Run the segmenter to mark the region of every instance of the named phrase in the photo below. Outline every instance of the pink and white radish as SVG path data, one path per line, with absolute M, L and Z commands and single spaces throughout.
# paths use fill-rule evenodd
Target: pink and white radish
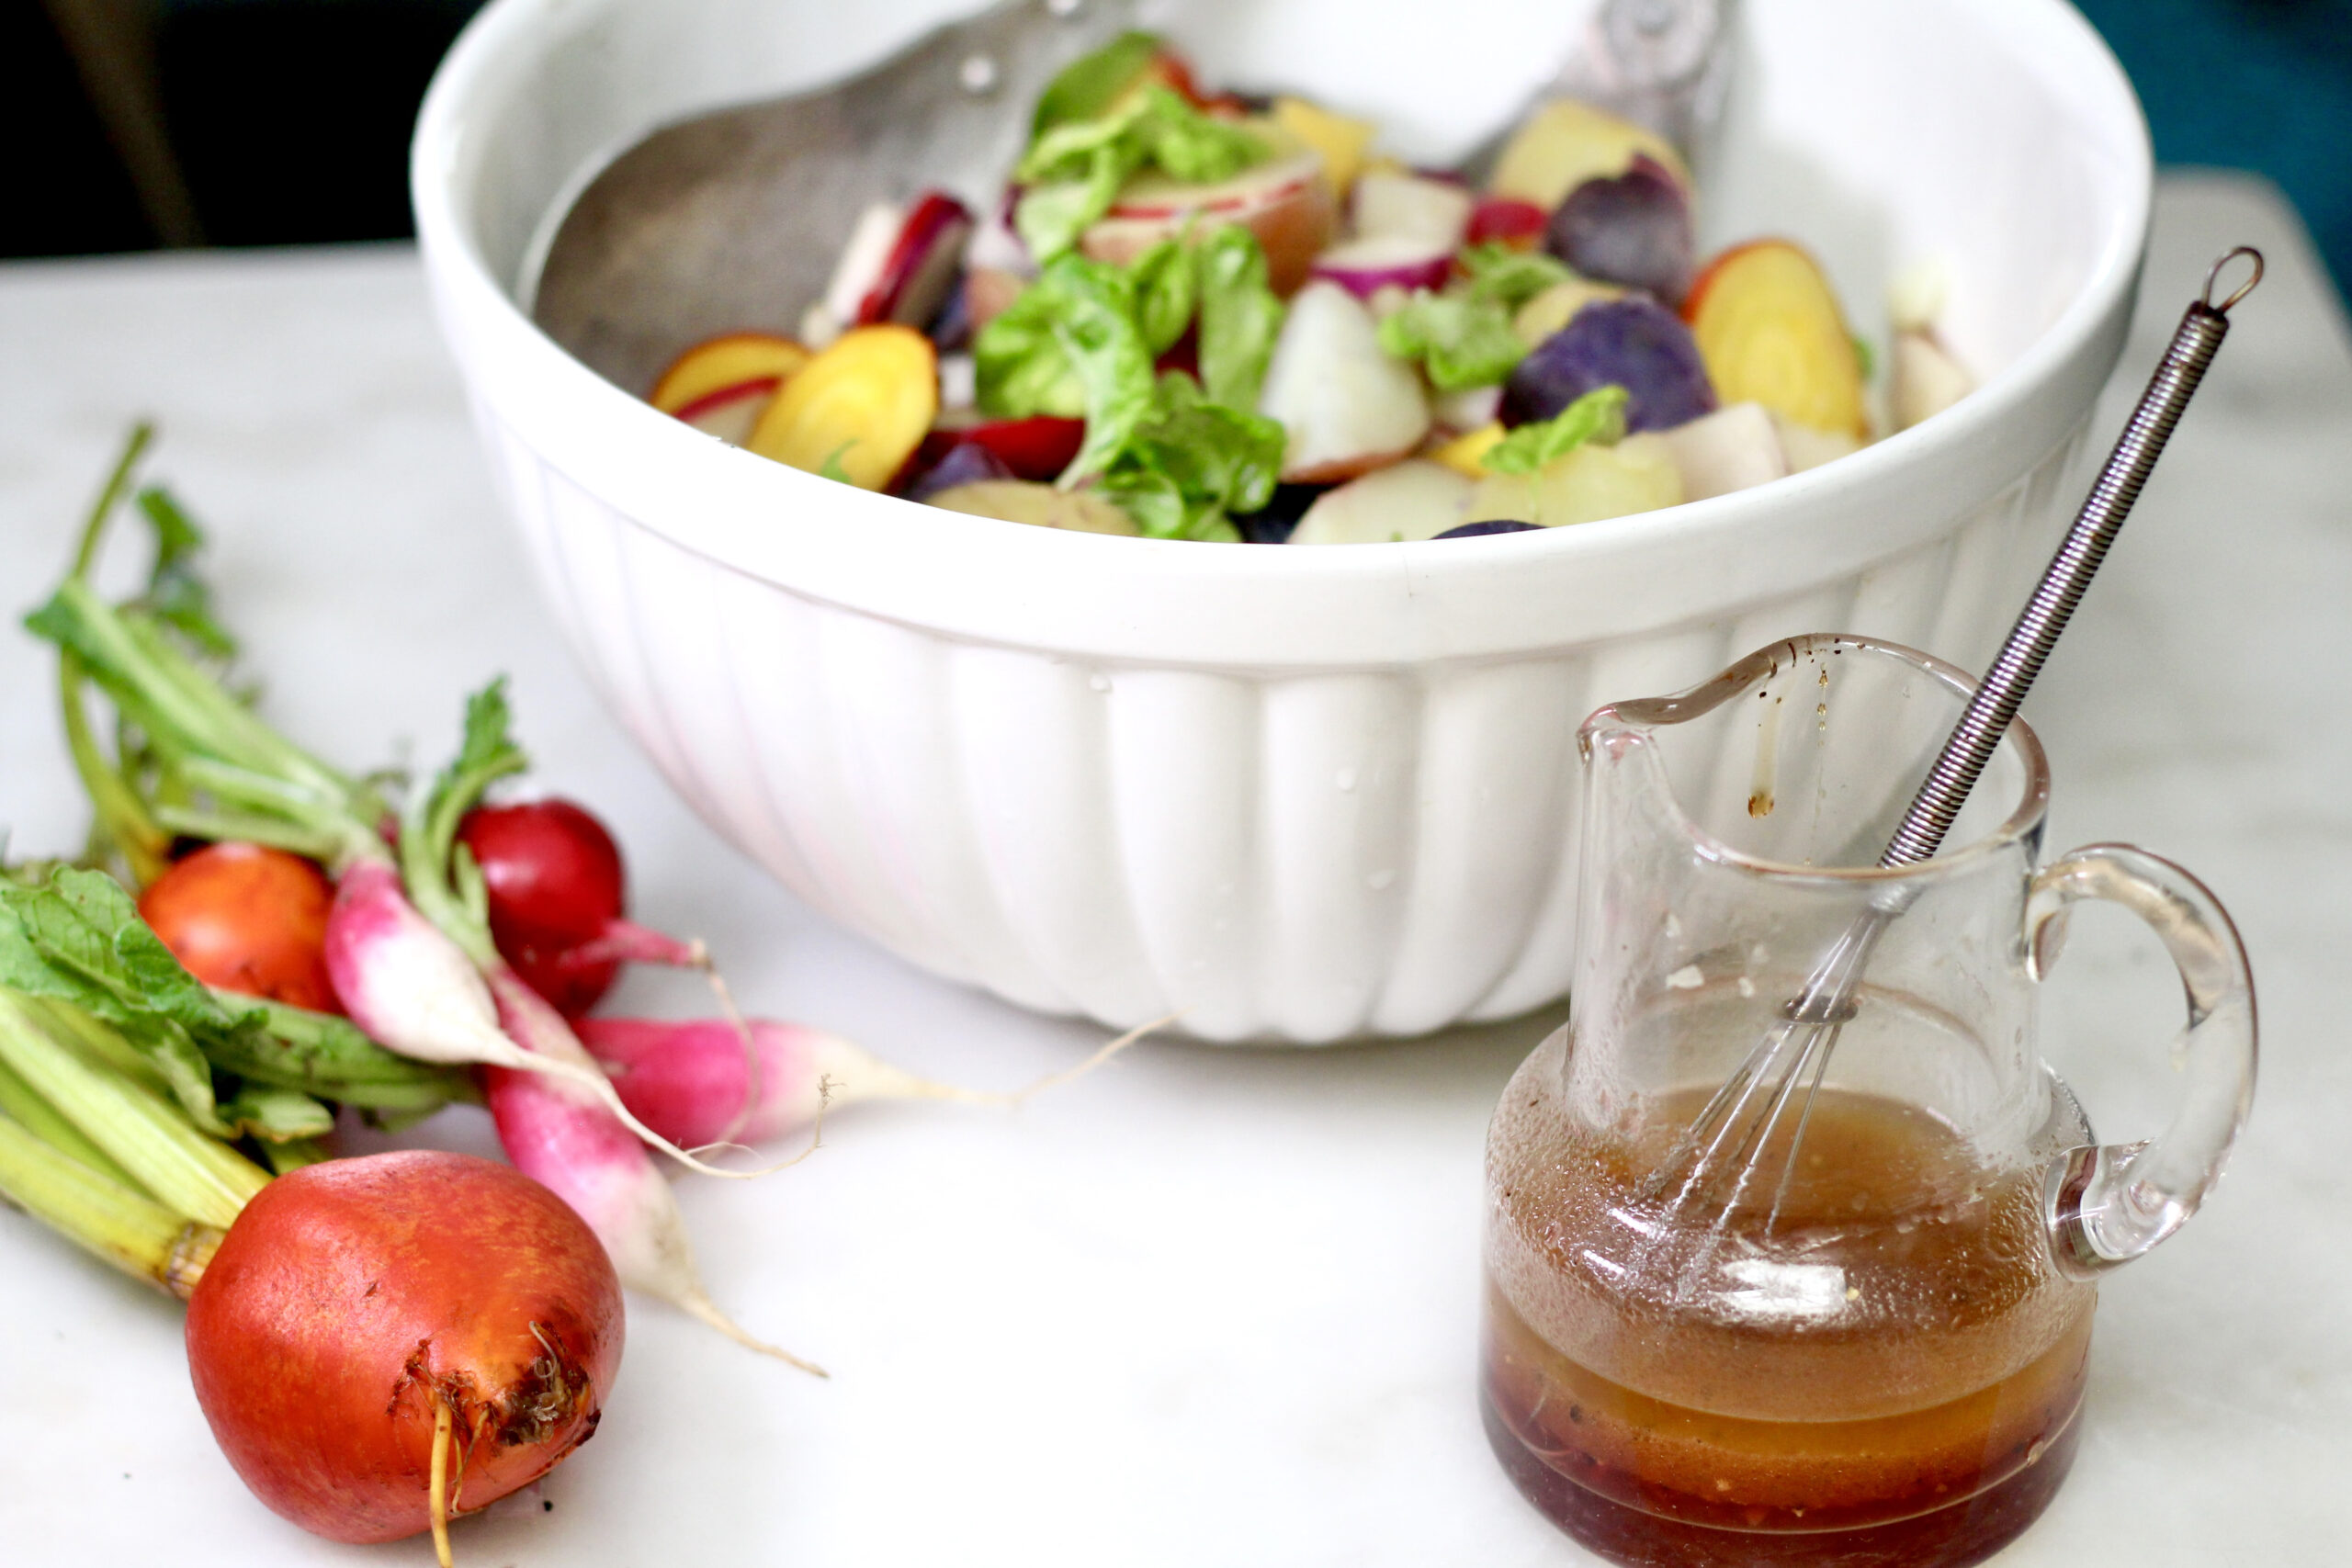
M 1351 207 L 1351 226 L 1358 236 L 1418 240 L 1449 256 L 1461 247 L 1477 199 L 1465 188 L 1454 183 L 1414 174 L 1373 171 L 1360 175 L 1354 185 Z
M 671 1186 L 658 1171 L 638 1134 L 576 1079 L 492 1067 L 484 1074 L 486 1094 L 503 1146 L 516 1168 L 556 1192 L 595 1232 L 624 1284 L 670 1303 L 741 1344 L 822 1377 L 823 1370 L 748 1334 L 718 1306 L 703 1285 Z M 560 1016 L 509 971 L 490 976 L 500 1016 L 513 1035 L 604 1078 Z M 728 1041 L 741 1062 L 743 1050 L 729 1028 Z
M 819 1030 L 762 1019 L 749 1023 L 755 1051 L 748 1059 L 736 1030 L 721 1020 L 674 1021 L 590 1017 L 577 1026 L 582 1044 L 609 1071 L 616 1089 L 639 1119 L 670 1137 L 684 1134 L 697 1145 L 726 1141 L 757 1144 L 813 1124 L 821 1111 L 867 1100 L 930 1099 L 978 1103 L 1008 1103 L 1012 1098 L 938 1084 L 893 1066 L 840 1036 Z
M 853 324 L 866 325 L 892 322 L 922 329 L 934 318 L 956 283 L 974 221 L 969 211 L 957 198 L 933 189 L 922 195 L 906 213 L 892 245 L 857 304 Z
M 1130 1032 L 1108 1043 L 1074 1066 L 1054 1072 L 1014 1091 L 990 1092 L 943 1084 L 905 1072 L 837 1035 L 799 1025 L 754 1019 L 749 1026 L 757 1050 L 748 1060 L 734 1028 L 713 1020 L 667 1021 L 591 1017 L 577 1026 L 581 1043 L 608 1069 L 625 1101 L 650 1125 L 676 1139 L 757 1144 L 814 1124 L 820 1114 L 844 1104 L 878 1100 L 942 1100 L 975 1104 L 1012 1105 L 1089 1073 L 1157 1025 Z
M 890 322 L 922 328 L 931 321 L 956 286 L 975 225 L 969 209 L 953 197 L 933 189 L 904 208 L 889 203 L 873 204 L 860 215 L 820 302 L 804 316 L 801 333 L 811 346 L 823 349 L 850 327 Z
M 1274 346 L 1258 410 L 1285 426 L 1287 442 L 1281 478 L 1285 482 L 1339 482 L 1386 465 L 1413 449 L 1430 428 L 1430 412 L 1419 377 L 1409 366 L 1388 355 L 1380 345 L 1376 322 L 1363 303 L 1336 283 L 1310 283 L 1293 300 Z
M 1323 493 L 1307 510 L 1287 542 L 1296 545 L 1331 545 L 1425 540 L 1461 524 L 1474 487 L 1470 479 L 1440 463 L 1410 458 L 1373 472 Z
M 1411 234 L 1374 234 L 1337 244 L 1316 256 L 1311 271 L 1315 279 L 1335 283 L 1368 303 L 1384 288 L 1434 291 L 1444 287 L 1453 266 L 1453 248 Z
M 409 902 L 397 872 L 387 863 L 364 859 L 344 870 L 325 932 L 324 956 L 338 998 L 354 1023 L 384 1047 L 413 1059 L 445 1065 L 481 1065 L 563 1079 L 615 1115 L 662 1152 L 693 1168 L 718 1175 L 740 1175 L 710 1166 L 637 1123 L 592 1060 L 514 1036 L 501 1026 L 501 1006 L 493 998 L 503 963 L 469 954 Z M 528 991 L 517 977 L 512 986 Z

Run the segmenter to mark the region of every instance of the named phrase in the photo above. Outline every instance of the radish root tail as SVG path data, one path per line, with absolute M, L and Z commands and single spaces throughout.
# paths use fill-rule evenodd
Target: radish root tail
M 795 1167 L 821 1149 L 824 1123 L 834 1092 L 834 1080 L 829 1076 L 820 1077 L 818 1087 L 819 1101 L 810 1129 L 810 1139 L 807 1147 L 789 1158 L 763 1168 L 761 1171 L 748 1174 L 767 1174 Z M 720 1142 L 698 1146 L 693 1153 L 699 1154 L 723 1148 L 748 1148 L 747 1145 Z
M 428 1498 L 432 1538 L 439 1568 L 453 1568 L 453 1560 L 448 1540 L 449 1502 L 448 1473 L 453 1422 L 452 1409 L 445 1396 L 435 1394 L 435 1416 L 431 1454 Z
M 1004 1097 L 1008 1103 L 1017 1105 L 1042 1092 L 1062 1086 L 1087 1076 L 1143 1038 L 1170 1025 L 1181 1016 L 1180 1011 L 1138 1026 L 1107 1042 L 1080 1063 L 1043 1077 Z
M 746 1089 L 739 1109 L 717 1141 L 731 1145 L 747 1124 L 763 1095 L 763 1069 L 760 1054 L 750 1022 L 741 1011 L 724 978 L 698 937 L 690 944 L 721 1013 L 740 1042 L 746 1070 Z
M 824 1368 L 757 1338 L 730 1319 L 706 1292 L 698 1289 L 672 1297 L 674 1303 L 691 1315 L 743 1347 L 780 1360 L 800 1371 L 820 1379 L 830 1379 L 830 1373 Z

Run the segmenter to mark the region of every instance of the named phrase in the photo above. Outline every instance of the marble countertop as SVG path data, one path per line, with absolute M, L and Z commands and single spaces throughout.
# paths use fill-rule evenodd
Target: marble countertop
M 1481 1134 L 1501 1084 L 1554 1016 L 1425 1041 L 1304 1055 L 1158 1044 L 1015 1113 L 922 1106 L 842 1113 L 819 1158 L 765 1182 L 680 1184 L 711 1289 L 752 1327 L 831 1366 L 828 1384 L 755 1359 L 658 1304 L 632 1303 L 627 1366 L 597 1438 L 546 1483 L 455 1532 L 466 1564 L 1544 1564 L 1585 1561 L 1507 1484 L 1480 1436 L 1472 1398 Z M 2352 1185 L 2332 1163 L 2352 1141 L 2352 337 L 2291 212 L 2257 181 L 2198 175 L 2163 184 L 2140 321 L 2095 430 L 2115 431 L 2209 260 L 2231 243 L 2258 243 L 2272 264 L 2030 710 L 2054 763 L 2053 845 L 2123 838 L 2184 862 L 2230 904 L 2254 956 L 2266 1026 L 2263 1086 L 2229 1181 L 2184 1235 L 2103 1287 L 2082 1457 L 2050 1514 L 1998 1560 L 2016 1568 L 2339 1562 L 2352 1442 Z M 213 529 L 212 572 L 277 718 L 331 757 L 438 756 L 452 744 L 460 694 L 506 670 L 542 784 L 596 803 L 628 846 L 639 917 L 707 936 L 752 1010 L 826 1025 L 930 1075 L 1003 1087 L 1071 1060 L 1100 1037 L 919 975 L 804 910 L 690 818 L 598 709 L 530 592 L 405 247 L 0 265 L 0 604 L 28 606 L 61 566 L 76 517 L 134 414 L 163 424 L 154 467 Z M 345 1548 L 305 1537 L 250 1499 L 209 1440 L 185 1377 L 176 1305 L 101 1271 L 17 1214 L 0 1213 L 0 1554 L 12 1563 L 430 1562 L 427 1544 Z M 2165 1052 L 2179 1002 L 2160 951 L 2122 916 L 2089 911 L 2047 994 L 2047 1047 L 2111 1139 L 2154 1130 L 2171 1101 Z M 11 625 L 0 632 L 0 819 L 18 854 L 70 849 L 83 814 L 53 723 L 46 652 Z M 618 1000 L 638 1011 L 697 1007 L 687 981 L 640 975 Z M 488 1151 L 486 1118 L 453 1111 L 410 1137 Z

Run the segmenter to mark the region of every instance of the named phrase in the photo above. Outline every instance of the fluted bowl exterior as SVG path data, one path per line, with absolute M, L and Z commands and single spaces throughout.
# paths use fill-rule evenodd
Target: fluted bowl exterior
M 1925 0 L 1912 14 L 1867 0 L 1753 0 L 1707 231 L 1806 235 L 1859 314 L 1898 261 L 1941 256 L 1956 280 L 1944 324 L 1986 382 L 1959 407 L 1844 460 L 1757 489 L 1640 517 L 1473 540 L 1338 547 L 1220 547 L 1060 534 L 942 513 L 831 483 L 723 447 L 594 377 L 533 328 L 514 297 L 547 213 L 612 151 L 677 114 L 835 74 L 948 8 L 911 0 L 843 21 L 794 0 L 495 0 L 444 65 L 420 122 L 413 176 L 427 273 L 504 499 L 561 626 L 605 700 L 695 810 L 802 899 L 913 963 L 1034 1008 L 1125 1027 L 1170 1015 L 1202 1039 L 1317 1043 L 1515 1015 L 1565 992 L 1574 947 L 1579 719 L 1602 702 L 1678 689 L 1781 636 L 1849 629 L 1981 667 L 2064 525 L 2084 421 L 2121 346 L 2144 238 L 2150 175 L 2144 125 L 2121 73 L 2081 20 L 2055 0 Z M 1173 29 L 1229 80 L 1281 79 L 1378 110 L 1432 144 L 1467 135 L 1353 25 L 1339 56 L 1277 72 L 1295 26 L 1364 8 L 1333 0 L 1263 6 L 1258 26 L 1203 0 Z M 1463 0 L 1470 28 L 1520 28 L 1557 59 L 1577 17 L 1534 0 Z

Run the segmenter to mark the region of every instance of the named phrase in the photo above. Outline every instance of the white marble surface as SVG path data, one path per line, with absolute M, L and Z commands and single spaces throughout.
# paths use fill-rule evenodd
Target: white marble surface
M 457 1532 L 466 1563 L 1541 1564 L 1581 1561 L 1503 1482 L 1478 1433 L 1471 1399 L 1480 1135 L 1495 1093 L 1547 1020 L 1425 1042 L 1299 1056 L 1159 1045 L 1015 1115 L 912 1107 L 844 1113 L 820 1157 L 765 1183 L 686 1182 L 681 1192 L 715 1292 L 754 1327 L 831 1365 L 829 1385 L 759 1361 L 654 1304 L 632 1310 L 627 1369 L 598 1436 L 543 1487 Z M 2052 1511 L 1999 1561 L 2018 1566 L 2340 1562 L 2352 1442 L 2352 1233 L 2339 1167 L 2352 1122 L 2346 888 L 2352 886 L 2352 342 L 2291 216 L 2254 182 L 2171 179 L 2163 190 L 2142 322 L 2098 428 L 2111 431 L 2211 254 L 2243 239 L 2273 264 L 2035 704 L 2055 769 L 2054 843 L 2127 838 L 2179 859 L 2208 878 L 2239 918 L 2262 986 L 2266 1078 L 2231 1181 L 2183 1236 L 2104 1287 L 2083 1456 Z M 157 467 L 214 528 L 213 571 L 278 719 L 335 757 L 437 756 L 451 741 L 461 691 L 505 669 L 545 784 L 595 801 L 630 848 L 640 914 L 709 937 L 753 1008 L 835 1027 L 919 1069 L 1002 1085 L 1070 1059 L 1096 1037 L 933 982 L 820 923 L 733 856 L 670 799 L 564 662 L 494 504 L 405 249 L 0 266 L 0 603 L 13 614 L 42 590 L 128 418 L 147 412 L 165 429 Z M 0 1213 L 0 1557 L 12 1563 L 429 1562 L 423 1541 L 366 1551 L 313 1541 L 253 1503 L 209 1444 L 186 1383 L 175 1305 L 108 1277 L 17 1215 Z M 2046 1010 L 2051 1049 L 2110 1137 L 2154 1129 L 2170 1094 L 2163 1047 L 2178 1003 L 2158 952 L 2123 919 L 2082 920 Z M 0 815 L 20 853 L 70 846 L 81 812 L 52 724 L 45 654 L 12 626 L 0 632 Z M 647 1010 L 696 1006 L 692 988 L 657 977 L 621 998 Z M 436 1142 L 486 1147 L 481 1119 L 454 1112 L 427 1130 Z

